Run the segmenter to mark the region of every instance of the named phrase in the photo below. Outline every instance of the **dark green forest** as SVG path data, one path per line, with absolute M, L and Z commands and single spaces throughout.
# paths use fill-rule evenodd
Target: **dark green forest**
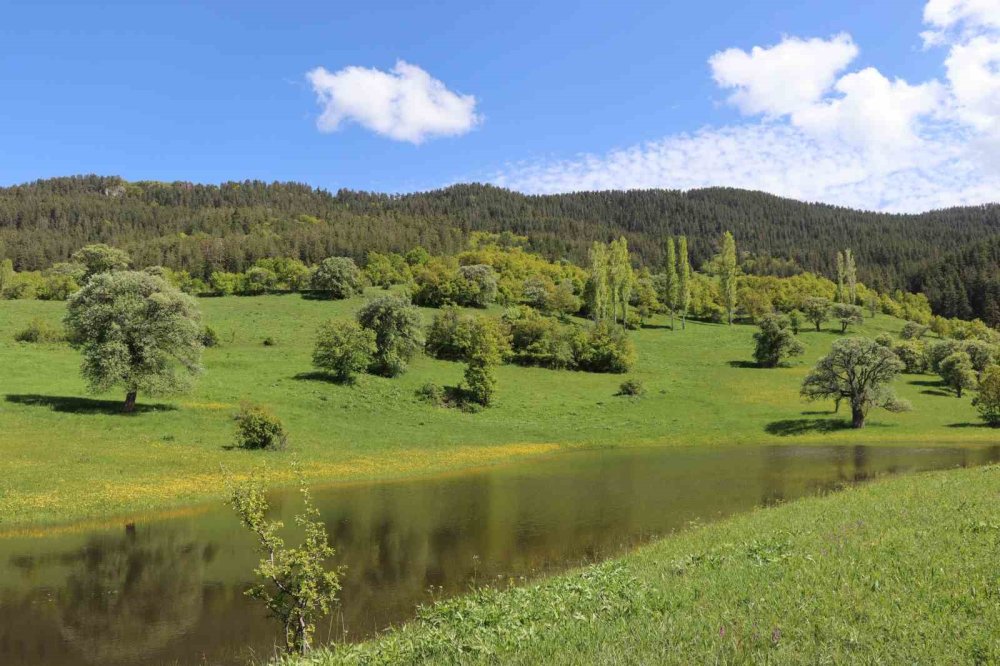
M 913 215 L 874 213 L 821 204 L 808 204 L 763 193 L 727 188 L 711 188 L 684 192 L 664 190 L 612 191 L 530 196 L 487 185 L 458 185 L 426 193 L 391 195 L 339 190 L 336 194 L 298 183 L 231 182 L 220 185 L 125 181 L 121 178 L 88 175 L 52 179 L 0 189 L 0 258 L 11 258 L 17 270 L 39 270 L 63 261 L 86 243 L 101 242 L 125 248 L 139 265 L 162 265 L 207 278 L 213 271 L 243 271 L 259 258 L 288 255 L 313 264 L 328 256 L 345 255 L 362 260 L 369 251 L 404 252 L 419 244 L 436 254 L 461 251 L 471 231 L 508 232 L 529 237 L 531 249 L 554 259 L 566 258 L 583 263 L 590 243 L 624 235 L 638 260 L 655 268 L 662 260 L 663 242 L 668 235 L 688 235 L 695 266 L 710 259 L 723 232 L 729 229 L 738 240 L 743 268 L 750 273 L 788 275 L 809 269 L 831 277 L 837 249 L 851 247 L 857 259 L 860 280 L 880 290 L 903 289 L 926 292 L 936 312 L 945 316 L 978 317 L 1000 326 L 1000 204 L 954 208 Z

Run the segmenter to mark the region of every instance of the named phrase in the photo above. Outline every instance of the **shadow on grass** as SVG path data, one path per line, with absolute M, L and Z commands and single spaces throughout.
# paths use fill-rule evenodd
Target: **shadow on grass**
M 943 397 L 954 397 L 953 394 L 940 389 L 934 390 L 926 389 L 919 392 L 924 395 L 929 395 Z
M 47 407 L 56 412 L 83 414 L 100 414 L 130 416 L 142 413 L 169 411 L 175 411 L 177 407 L 167 404 L 136 404 L 133 412 L 129 413 L 122 412 L 124 400 L 115 401 L 67 396 L 50 396 L 35 394 L 8 394 L 4 397 L 7 402 L 21 405 Z
M 814 433 L 827 433 L 850 429 L 851 425 L 847 419 L 802 418 L 800 419 L 790 419 L 775 421 L 766 425 L 764 430 L 769 434 L 780 436 L 793 436 Z
M 756 362 L 743 360 L 734 360 L 727 363 L 730 367 L 736 368 L 751 369 L 758 369 L 761 367 Z
M 932 387 L 936 387 L 938 388 L 946 386 L 942 380 L 913 380 L 907 383 L 911 385 L 915 386 Z
M 310 371 L 296 374 L 293 379 L 301 381 L 312 381 L 323 382 L 338 385 L 352 385 L 356 383 L 356 378 L 346 379 L 339 378 L 332 374 L 320 371 Z
M 984 422 L 978 423 L 973 423 L 966 422 L 962 423 L 956 423 L 948 424 L 947 427 L 952 428 L 995 428 L 998 426 L 992 426 L 989 424 Z
M 643 323 L 641 326 L 642 329 L 657 330 L 672 330 L 672 327 L 669 325 L 653 324 Z

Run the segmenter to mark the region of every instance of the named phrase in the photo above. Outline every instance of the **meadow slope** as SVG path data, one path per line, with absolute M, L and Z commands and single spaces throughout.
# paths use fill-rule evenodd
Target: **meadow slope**
M 506 366 L 500 368 L 497 406 L 475 415 L 428 405 L 415 398 L 415 390 L 428 381 L 455 386 L 461 379 L 464 365 L 418 357 L 404 376 L 392 380 L 364 375 L 355 386 L 337 385 L 311 375 L 310 356 L 316 328 L 324 319 L 350 317 L 377 289 L 364 296 L 340 302 L 315 301 L 292 295 L 199 299 L 205 322 L 217 331 L 222 344 L 205 352 L 205 372 L 190 395 L 165 398 L 139 397 L 140 410 L 130 417 L 119 413 L 120 394 L 89 396 L 78 371 L 80 356 L 66 345 L 16 343 L 12 336 L 35 317 L 57 324 L 66 306 L 60 302 L 0 301 L 0 452 L 5 472 L 0 482 L 0 532 L 28 524 L 48 524 L 135 514 L 221 497 L 223 467 L 240 476 L 266 463 L 273 484 L 290 480 L 289 461 L 295 456 L 310 481 L 334 482 L 396 477 L 472 467 L 567 447 L 688 444 L 839 443 L 907 443 L 944 444 L 994 442 L 997 433 L 980 425 L 969 398 L 957 399 L 939 387 L 936 376 L 904 376 L 895 383 L 899 394 L 913 403 L 914 411 L 902 414 L 874 413 L 864 431 L 844 430 L 844 415 L 829 414 L 830 404 L 803 404 L 797 393 L 803 375 L 840 335 L 832 330 L 802 332 L 808 353 L 785 369 L 758 369 L 750 365 L 754 327 L 689 322 L 686 330 L 670 331 L 665 317 L 654 318 L 649 327 L 632 333 L 640 361 L 631 376 L 643 381 L 647 393 L 639 399 L 615 396 L 623 376 Z M 292 442 L 287 452 L 267 453 L 232 450 L 232 415 L 243 400 L 266 404 L 284 420 Z M 903 322 L 881 315 L 856 331 L 868 335 L 900 329 Z M 273 347 L 261 344 L 267 336 L 277 341 Z M 422 310 L 427 323 L 435 311 Z

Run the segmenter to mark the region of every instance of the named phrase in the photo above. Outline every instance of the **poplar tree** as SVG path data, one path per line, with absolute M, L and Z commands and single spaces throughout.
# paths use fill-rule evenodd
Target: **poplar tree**
M 609 296 L 608 275 L 608 255 L 607 248 L 603 243 L 593 242 L 589 253 L 590 265 L 590 275 L 591 287 L 588 294 L 588 306 L 592 318 L 597 322 L 604 320 L 607 314 Z
M 732 234 L 727 231 L 723 237 L 723 244 L 719 264 L 720 287 L 724 306 L 727 313 L 728 324 L 732 326 L 737 298 L 737 291 L 738 271 L 735 240 Z
M 855 261 L 851 250 L 849 248 L 844 251 L 844 276 L 846 284 L 846 294 L 849 300 L 847 302 L 851 305 L 857 305 L 857 273 Z
M 671 325 L 671 330 L 674 330 L 675 313 L 679 294 L 679 279 L 677 267 L 677 259 L 674 239 L 668 236 L 666 244 L 666 261 L 664 277 L 662 298 L 664 303 L 670 311 Z
M 611 243 L 608 259 L 608 281 L 612 299 L 613 313 L 613 320 L 618 323 L 619 319 L 624 327 L 627 323 L 628 308 L 634 280 L 626 239 L 622 237 Z
M 678 291 L 677 306 L 680 312 L 682 324 L 682 329 L 686 329 L 686 320 L 691 300 L 691 285 L 692 275 L 686 236 L 680 236 L 678 242 Z
M 836 298 L 836 302 L 841 303 L 845 302 L 845 263 L 844 254 L 838 250 L 836 258 L 837 283 Z

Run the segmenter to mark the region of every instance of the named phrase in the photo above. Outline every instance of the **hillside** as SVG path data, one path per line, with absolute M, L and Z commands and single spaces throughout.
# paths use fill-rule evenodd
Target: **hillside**
M 880 289 L 926 289 L 936 311 L 949 316 L 978 316 L 1000 325 L 1000 291 L 981 277 L 997 270 L 996 253 L 981 251 L 1000 237 L 1000 205 L 955 208 L 916 215 L 890 215 L 795 201 L 757 192 L 720 188 L 684 192 L 661 190 L 592 192 L 532 197 L 487 185 L 458 185 L 436 191 L 404 195 L 387 195 L 341 190 L 335 194 L 296 183 L 231 182 L 217 186 L 186 183 L 128 182 L 116 177 L 82 176 L 45 180 L 0 190 L 0 257 L 10 257 L 18 270 L 37 270 L 67 259 L 72 252 L 90 241 L 124 246 L 140 265 L 160 264 L 207 277 L 214 270 L 243 270 L 261 256 L 295 256 L 310 264 L 339 253 L 361 258 L 369 251 L 405 251 L 419 244 L 434 252 L 454 253 L 472 231 L 512 232 L 530 237 L 532 248 L 553 258 L 583 259 L 590 241 L 624 234 L 639 260 L 654 266 L 660 262 L 664 235 L 687 234 L 696 267 L 710 257 L 723 230 L 733 231 L 744 257 L 745 268 L 753 272 L 787 274 L 803 269 L 832 275 L 835 248 L 851 247 L 858 259 L 861 280 Z M 977 270 L 964 270 L 958 263 L 972 256 Z

